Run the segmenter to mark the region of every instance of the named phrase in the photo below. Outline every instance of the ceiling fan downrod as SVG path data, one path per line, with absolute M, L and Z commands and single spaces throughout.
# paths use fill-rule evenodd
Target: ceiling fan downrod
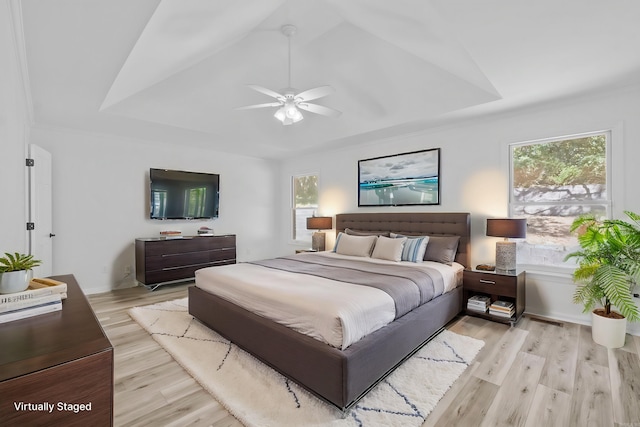
M 291 68 L 292 70 L 291 63 L 291 39 L 297 32 L 297 27 L 290 24 L 281 26 L 281 30 L 282 34 L 286 36 L 288 40 L 288 77 L 287 88 L 291 88 Z

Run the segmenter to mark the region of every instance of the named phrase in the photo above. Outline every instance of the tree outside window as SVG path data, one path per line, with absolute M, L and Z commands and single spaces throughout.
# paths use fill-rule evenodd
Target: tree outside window
M 311 237 L 313 230 L 306 230 L 306 219 L 312 216 L 317 212 L 318 206 L 318 174 L 304 175 L 294 176 L 292 184 L 293 226 L 292 234 L 293 240 L 302 241 L 311 241 Z
M 527 218 L 528 225 L 526 242 L 518 247 L 518 259 L 520 263 L 556 266 L 570 266 L 563 261 L 565 256 L 577 246 L 577 239 L 569 233 L 570 224 L 576 217 L 586 213 L 591 213 L 603 217 L 608 217 L 610 210 L 610 195 L 608 179 L 608 149 L 609 131 L 573 137 L 511 145 L 511 170 L 510 213 L 512 217 Z

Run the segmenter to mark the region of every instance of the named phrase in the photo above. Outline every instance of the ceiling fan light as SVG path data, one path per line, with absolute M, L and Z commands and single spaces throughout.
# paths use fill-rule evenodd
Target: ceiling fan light
M 298 109 L 294 106 L 291 106 L 286 109 L 286 116 L 291 119 L 295 121 L 299 121 L 301 119 L 302 115 Z
M 303 119 L 303 115 L 300 112 L 295 105 L 285 105 L 277 110 L 274 115 L 274 117 L 281 121 L 283 125 L 290 125 L 298 122 Z
M 275 112 L 274 117 L 276 118 L 284 124 L 285 119 L 286 119 L 285 109 L 286 108 L 282 107 Z
M 296 115 L 297 110 L 295 107 L 291 106 L 290 106 L 288 107 L 287 107 L 285 112 L 287 117 L 293 119 Z

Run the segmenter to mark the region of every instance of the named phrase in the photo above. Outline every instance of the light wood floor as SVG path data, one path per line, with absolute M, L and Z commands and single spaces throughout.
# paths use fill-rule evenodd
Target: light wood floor
M 424 426 L 519 426 L 532 427 L 549 426 L 640 427 L 640 337 L 627 336 L 626 345 L 620 349 L 610 350 L 592 343 L 589 327 L 572 324 L 554 324 L 525 316 L 514 328 L 474 317 L 462 316 L 447 326 L 451 331 L 485 340 L 485 345 L 473 364 L 454 384 L 427 419 Z M 117 290 L 108 293 L 89 296 L 89 300 L 115 349 L 115 383 L 114 420 L 116 426 L 183 426 L 187 425 L 225 427 L 242 425 L 205 391 L 142 329 L 126 314 L 129 308 L 187 296 L 187 285 L 175 285 L 150 292 L 141 287 Z

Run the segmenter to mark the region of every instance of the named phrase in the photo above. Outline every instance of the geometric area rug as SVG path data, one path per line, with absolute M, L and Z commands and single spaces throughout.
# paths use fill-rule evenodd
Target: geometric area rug
M 187 298 L 152 305 L 132 308 L 128 314 L 137 322 L 205 389 L 244 425 L 253 427 L 276 426 L 333 426 L 337 427 L 366 426 L 420 426 L 449 388 L 469 365 L 484 345 L 483 341 L 444 330 L 373 389 L 346 414 L 319 399 L 193 318 L 187 311 Z

